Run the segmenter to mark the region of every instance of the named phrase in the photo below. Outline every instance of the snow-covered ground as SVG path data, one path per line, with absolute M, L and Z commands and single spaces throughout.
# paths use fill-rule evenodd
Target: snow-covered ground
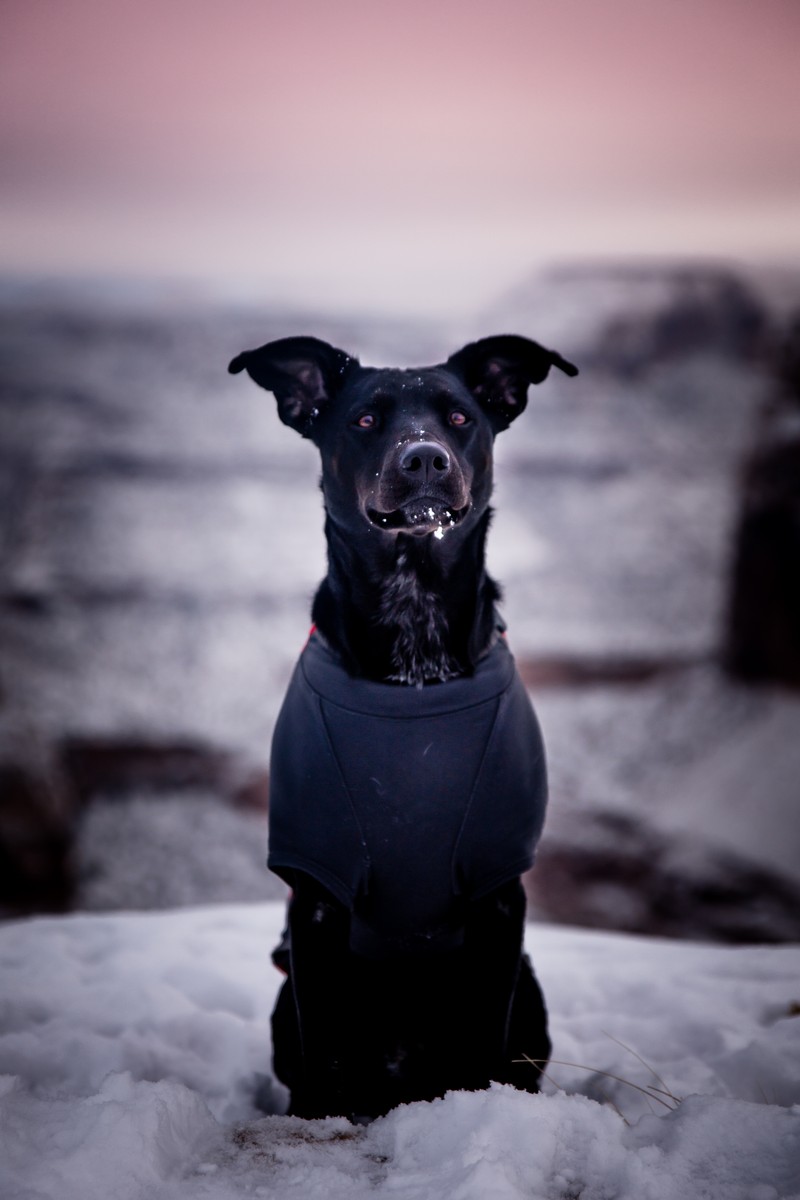
M 340 1119 L 307 1123 L 258 1110 L 280 1111 L 282 1095 L 270 1082 L 269 1014 L 280 979 L 268 959 L 282 922 L 282 905 L 274 904 L 33 920 L 0 928 L 0 1112 L 0 1194 L 6 1200 L 225 1200 L 241 1196 L 338 1200 L 375 1196 L 420 1200 L 784 1200 L 800 1196 L 800 953 L 797 947 L 726 948 L 530 925 L 527 940 L 550 1004 L 555 1059 L 581 1066 L 552 1065 L 545 1093 L 536 1097 L 503 1088 L 402 1107 L 365 1129 Z

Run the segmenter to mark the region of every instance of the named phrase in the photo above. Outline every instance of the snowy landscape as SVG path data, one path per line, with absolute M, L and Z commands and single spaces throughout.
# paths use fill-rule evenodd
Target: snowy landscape
M 282 905 L 272 904 L 38 920 L 0 929 L 0 967 L 4 978 L 0 1043 L 0 1192 L 6 1200 L 223 1200 L 240 1196 L 340 1200 L 383 1195 L 420 1200 L 792 1200 L 800 1194 L 800 953 L 796 947 L 731 948 L 532 925 L 527 940 L 552 1011 L 553 1060 L 543 1094 L 533 1096 L 505 1087 L 402 1107 L 364 1129 L 341 1119 L 307 1122 L 257 1110 L 280 1108 L 282 1098 L 269 1082 L 269 1014 L 280 978 L 267 957 L 282 928 Z
M 0 829 L 5 923 L 0 928 L 0 1196 L 7 1200 L 146 1200 L 389 1195 L 418 1200 L 794 1200 L 800 1196 L 800 692 L 771 682 L 752 687 L 721 669 L 734 539 L 742 506 L 741 473 L 773 386 L 771 353 L 800 287 L 713 271 L 629 273 L 590 268 L 532 279 L 458 327 L 274 312 L 199 298 L 0 287 L 4 367 L 0 453 Z M 548 821 L 529 889 L 528 945 L 551 1010 L 554 1061 L 539 1097 L 500 1088 L 402 1108 L 366 1128 L 282 1117 L 285 1098 L 270 1074 L 269 1014 L 281 979 L 268 958 L 282 925 L 284 886 L 265 871 L 269 738 L 289 673 L 307 633 L 310 598 L 325 566 L 315 450 L 279 424 L 270 397 L 225 375 L 231 355 L 276 336 L 313 332 L 377 365 L 437 362 L 471 338 L 500 331 L 528 333 L 578 362 L 582 375 L 534 389 L 526 416 L 499 439 L 490 568 L 503 583 L 510 642 L 544 728 L 552 790 Z

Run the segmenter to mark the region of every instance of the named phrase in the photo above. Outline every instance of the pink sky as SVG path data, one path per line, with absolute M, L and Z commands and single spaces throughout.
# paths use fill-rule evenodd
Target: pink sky
M 55 273 L 123 273 L 249 281 L 268 298 L 429 311 L 480 306 L 540 262 L 578 256 L 693 254 L 800 261 L 800 2 L 786 0 L 373 0 L 3 0 L 0 46 L 0 270 Z

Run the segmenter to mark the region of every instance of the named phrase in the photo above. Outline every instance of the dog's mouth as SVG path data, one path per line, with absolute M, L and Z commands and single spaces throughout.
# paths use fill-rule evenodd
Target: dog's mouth
M 443 538 L 446 533 L 460 523 L 470 509 L 469 504 L 459 509 L 448 506 L 438 499 L 422 497 L 390 512 L 383 512 L 367 507 L 366 514 L 371 523 L 383 531 L 394 533 L 401 532 L 419 536 L 425 536 L 431 534 L 438 539 Z

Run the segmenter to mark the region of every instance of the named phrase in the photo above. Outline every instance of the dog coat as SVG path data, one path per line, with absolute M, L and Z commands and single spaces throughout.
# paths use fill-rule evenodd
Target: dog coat
M 471 676 L 418 688 L 374 682 L 350 676 L 319 634 L 313 633 L 295 668 L 275 729 L 271 757 L 269 867 L 290 883 L 293 870 L 310 874 L 351 911 L 351 948 L 372 958 L 445 949 L 461 943 L 463 902 L 476 900 L 530 868 L 543 824 L 547 789 L 543 742 L 534 711 L 504 639 L 500 638 Z

